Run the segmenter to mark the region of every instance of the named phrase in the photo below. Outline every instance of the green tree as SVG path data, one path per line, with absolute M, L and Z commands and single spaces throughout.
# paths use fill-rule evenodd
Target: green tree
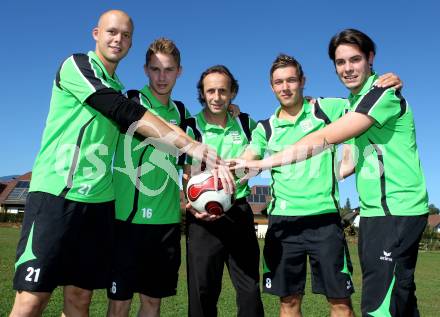
M 351 204 L 349 198 L 348 199 L 347 197 L 346 202 L 343 208 L 341 208 L 340 213 L 341 217 L 342 217 L 351 212 L 352 212 Z
M 344 209 L 349 210 L 351 211 L 352 207 L 351 209 L 351 204 L 349 198 L 347 198 L 346 201 L 344 208 Z

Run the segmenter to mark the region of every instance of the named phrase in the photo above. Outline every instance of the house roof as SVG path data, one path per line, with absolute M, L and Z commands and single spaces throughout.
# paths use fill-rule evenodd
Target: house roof
M 440 225 L 440 215 L 438 214 L 436 215 L 429 215 L 428 218 L 428 226 L 434 228 Z
M 12 204 L 25 205 L 26 199 L 28 192 L 28 183 L 31 179 L 32 172 L 28 172 L 9 181 L 4 189 L 0 194 L 0 204 L 4 205 L 7 204 Z M 23 183 L 26 182 L 27 184 Z
M 7 183 L 5 182 L 0 182 L 0 196 L 1 194 L 6 187 L 7 187 Z

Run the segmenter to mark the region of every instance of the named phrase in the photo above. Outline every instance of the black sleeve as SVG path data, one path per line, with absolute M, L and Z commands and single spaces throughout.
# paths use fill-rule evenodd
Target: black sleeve
M 106 88 L 98 90 L 87 98 L 86 103 L 101 113 L 108 118 L 120 125 L 122 131 L 125 131 L 134 122 L 140 120 L 147 110 L 146 108 L 133 101 L 129 100 L 122 94 L 111 88 Z

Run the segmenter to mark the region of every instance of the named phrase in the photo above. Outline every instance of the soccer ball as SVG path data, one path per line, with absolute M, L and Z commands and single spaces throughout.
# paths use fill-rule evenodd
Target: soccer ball
M 203 172 L 203 173 L 193 176 L 189 181 L 187 185 L 187 197 L 193 208 L 199 212 L 207 212 L 214 215 L 220 215 L 230 209 L 232 205 L 233 195 L 226 193 L 220 179 L 218 179 L 218 191 L 215 191 L 213 175 L 209 172 Z

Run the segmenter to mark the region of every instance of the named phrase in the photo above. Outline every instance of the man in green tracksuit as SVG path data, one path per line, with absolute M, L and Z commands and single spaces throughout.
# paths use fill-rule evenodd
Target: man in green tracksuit
M 256 170 L 298 162 L 324 151 L 332 144 L 337 144 L 352 138 L 359 157 L 357 164 L 353 167 L 356 173 L 356 182 L 361 204 L 361 214 L 359 244 L 359 252 L 363 277 L 361 310 L 363 316 L 419 316 L 415 291 L 414 274 L 418 252 L 418 245 L 427 222 L 428 202 L 425 180 L 421 166 L 417 149 L 413 113 L 408 103 L 398 91 L 392 88 L 381 88 L 374 86 L 378 76 L 372 70 L 375 53 L 375 43 L 365 34 L 355 29 L 347 29 L 332 37 L 329 46 L 329 55 L 333 62 L 340 80 L 350 91 L 348 113 L 332 124 L 307 136 L 283 151 L 261 161 L 238 162 L 235 168 L 245 167 Z M 351 172 L 347 169 L 345 176 Z
M 114 161 L 115 204 L 116 208 L 115 235 L 115 248 L 113 258 L 111 284 L 108 289 L 109 305 L 109 316 L 128 316 L 133 293 L 139 293 L 141 300 L 139 315 L 159 316 L 161 298 L 176 294 L 180 256 L 181 221 L 178 154 L 172 155 L 161 151 L 151 144 L 140 146 L 143 138 L 128 134 L 120 133 Z M 183 103 L 171 99 L 172 90 L 181 72 L 180 53 L 175 44 L 169 39 L 161 38 L 154 41 L 149 47 L 146 54 L 145 72 L 149 79 L 149 84 L 139 91 L 128 91 L 128 98 L 137 102 L 170 124 L 178 126 L 190 115 Z
M 223 216 L 211 215 L 206 213 L 199 213 L 190 208 L 187 214 L 187 262 L 189 309 L 189 317 L 206 317 L 217 316 L 217 303 L 221 290 L 223 269 L 226 264 L 237 295 L 238 316 L 264 316 L 259 286 L 259 248 L 255 232 L 252 211 L 245 198 L 251 193 L 247 184 L 237 184 L 235 195 L 235 201 L 231 209 Z M 241 154 L 250 140 L 251 132 L 255 127 L 256 123 L 245 114 L 241 114 L 238 118 L 232 118 L 226 110 L 228 106 L 238 91 L 238 84 L 234 77 L 225 66 L 219 65 L 208 68 L 203 72 L 198 84 L 199 100 L 205 108 L 188 122 L 187 133 L 201 142 L 210 146 L 216 150 L 223 159 L 235 157 Z M 198 163 L 190 160 L 185 168 L 184 177 L 188 180 L 191 174 L 191 170 L 197 170 Z
M 268 206 L 269 226 L 266 235 L 264 252 L 263 287 L 266 292 L 280 297 L 280 316 L 301 316 L 301 304 L 305 289 L 307 258 L 309 256 L 312 273 L 312 292 L 325 295 L 330 305 L 331 316 L 353 316 L 350 296 L 354 290 L 351 278 L 352 268 L 339 213 L 339 194 L 335 170 L 336 150 L 333 146 L 312 159 L 296 164 L 273 168 L 271 172 L 271 186 L 272 200 Z M 252 140 L 245 154 L 246 157 L 263 158 L 265 153 L 273 154 L 281 151 L 286 147 L 306 135 L 322 128 L 341 117 L 346 107 L 347 100 L 338 98 L 323 98 L 311 103 L 303 97 L 305 78 L 301 65 L 293 57 L 281 54 L 273 62 L 270 72 L 270 82 L 274 93 L 280 105 L 269 119 L 260 121 L 252 135 Z

